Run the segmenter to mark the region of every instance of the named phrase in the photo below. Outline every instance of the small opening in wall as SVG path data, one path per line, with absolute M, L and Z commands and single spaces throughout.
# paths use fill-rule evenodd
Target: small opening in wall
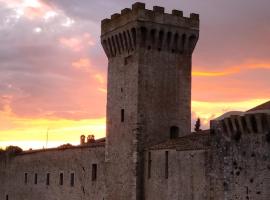
M 123 88 L 121 88 L 121 94 L 123 92 Z
M 60 185 L 63 185 L 63 177 L 64 179 L 63 173 L 60 173 L 59 182 Z
M 28 180 L 28 173 L 25 173 L 24 176 L 24 183 L 27 184 Z
M 266 140 L 269 144 L 270 142 L 270 129 L 269 131 L 266 135 Z M 269 167 L 269 169 L 270 169 L 270 168 Z
M 71 173 L 70 178 L 70 183 L 71 187 L 73 187 L 75 183 L 75 174 L 73 173 Z
M 151 177 L 151 169 L 152 161 L 151 156 L 151 152 L 149 152 L 148 155 L 148 179 L 152 178 Z
M 50 173 L 47 173 L 46 178 L 46 185 L 50 185 Z
M 223 131 L 225 132 L 223 133 L 228 133 L 228 131 L 224 120 L 221 121 Z
M 9 200 L 9 196 L 7 194 L 6 196 L 6 200 Z
M 34 180 L 34 184 L 37 184 L 38 175 L 39 174 L 35 173 Z
M 125 116 L 125 114 L 124 111 L 125 113 L 124 109 L 121 109 L 121 122 L 124 122 Z
M 92 164 L 92 181 L 96 181 L 97 177 L 97 164 Z
M 170 138 L 173 139 L 174 139 L 179 137 L 179 128 L 176 126 L 172 126 L 170 129 Z
M 169 175 L 168 168 L 169 170 L 168 161 L 169 152 L 167 151 L 165 151 L 165 177 L 167 180 Z

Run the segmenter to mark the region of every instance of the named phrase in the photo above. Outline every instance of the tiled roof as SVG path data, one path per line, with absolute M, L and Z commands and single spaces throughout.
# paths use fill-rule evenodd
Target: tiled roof
M 177 138 L 175 139 L 171 139 L 167 141 L 153 146 L 149 148 L 149 150 L 153 150 L 170 149 L 175 149 L 179 151 L 195 150 L 199 150 L 208 149 L 210 145 L 210 130 L 205 130 L 198 133 L 192 133 L 186 136 Z
M 101 138 L 103 139 L 96 140 L 96 142 L 90 144 L 84 145 L 73 146 L 69 146 L 61 148 L 61 147 L 56 148 L 40 149 L 36 150 L 32 150 L 24 151 L 18 154 L 19 155 L 24 155 L 29 154 L 40 153 L 54 151 L 62 151 L 76 149 L 94 148 L 101 147 L 105 147 L 105 138 Z
M 255 111 L 264 110 L 270 110 L 270 101 L 267 102 L 262 104 L 258 106 L 256 106 L 256 107 L 249 110 L 247 112 Z

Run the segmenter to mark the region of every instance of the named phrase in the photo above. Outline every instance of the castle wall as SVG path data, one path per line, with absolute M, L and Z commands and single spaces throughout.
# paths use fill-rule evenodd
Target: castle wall
M 6 167 L 0 169 L 5 169 L 5 178 L 1 177 L 1 181 L 5 186 L 4 192 L 0 190 L 1 199 L 5 200 L 8 194 L 8 199 L 15 200 L 71 200 L 78 200 L 89 199 L 102 200 L 104 197 L 105 180 L 104 179 L 104 146 L 98 146 L 100 147 L 60 149 L 50 150 L 46 150 L 34 153 L 25 153 L 8 158 Z M 97 163 L 97 175 L 96 180 L 92 180 L 92 165 Z M 60 173 L 63 173 L 63 185 L 60 184 Z M 71 185 L 72 180 L 71 175 L 74 172 L 74 186 Z M 49 173 L 49 184 L 47 186 L 47 174 Z M 35 184 L 35 174 L 37 174 L 37 181 Z M 27 181 L 26 183 L 25 176 L 27 176 Z
M 151 152 L 151 177 L 149 177 L 149 152 L 146 153 L 145 166 L 145 200 L 177 200 L 181 199 L 190 200 L 204 200 L 208 199 L 208 195 L 207 172 L 207 167 L 208 152 L 205 150 L 179 151 L 175 150 L 156 150 Z M 168 152 L 168 175 L 166 178 L 166 151 Z
M 264 200 L 269 199 L 270 195 L 270 142 L 269 138 L 270 123 L 267 122 L 270 117 L 270 115 L 262 114 L 252 114 L 248 113 L 242 116 L 231 116 L 215 123 L 215 134 L 212 139 L 212 158 L 210 163 L 212 176 L 211 179 L 210 186 L 213 192 L 213 199 L 257 199 Z

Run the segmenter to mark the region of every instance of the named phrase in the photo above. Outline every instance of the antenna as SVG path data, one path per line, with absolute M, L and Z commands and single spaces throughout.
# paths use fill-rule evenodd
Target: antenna
M 49 128 L 47 128 L 46 139 L 46 150 L 48 146 L 48 144 L 49 132 Z

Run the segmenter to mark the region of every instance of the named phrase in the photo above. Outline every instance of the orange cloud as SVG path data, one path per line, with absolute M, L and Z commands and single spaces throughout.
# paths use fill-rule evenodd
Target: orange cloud
M 231 66 L 225 67 L 225 70 L 219 72 L 202 70 L 198 71 L 193 71 L 192 74 L 194 76 L 203 76 L 210 77 L 221 76 L 225 76 L 238 73 L 245 70 L 263 69 L 270 69 L 270 62 L 255 62 L 257 61 L 250 62 L 250 61 L 236 66 Z M 206 67 L 194 67 L 197 68 L 202 69 Z M 209 68 L 208 66 L 207 68 Z M 212 66 L 211 68 L 213 68 Z
M 192 101 L 192 110 L 194 114 L 193 117 L 195 119 L 199 117 L 201 118 L 202 123 L 205 127 L 209 127 L 209 123 L 212 119 L 216 118 L 229 111 L 246 111 L 269 100 L 270 99 L 250 99 L 252 100 L 242 101 L 222 102 L 217 102 L 197 101 Z
M 72 63 L 72 66 L 79 69 L 83 69 L 87 71 L 88 71 L 91 64 L 90 60 L 87 58 L 82 58 Z

